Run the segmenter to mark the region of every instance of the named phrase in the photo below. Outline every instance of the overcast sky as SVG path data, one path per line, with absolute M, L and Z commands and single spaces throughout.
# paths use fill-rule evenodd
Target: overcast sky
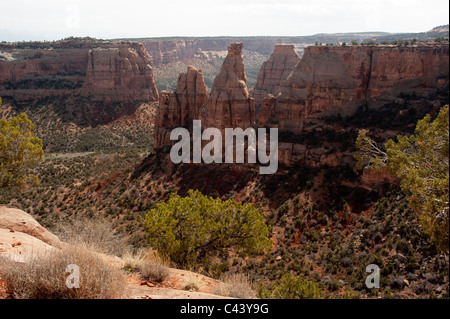
M 89 36 L 103 39 L 129 37 L 195 36 L 308 35 L 320 33 L 361 32 L 370 31 L 401 32 L 420 32 L 427 31 L 435 26 L 449 23 L 449 5 L 447 0 L 307 0 L 171 0 L 149 1 L 125 0 L 38 0 L 0 0 L 0 41 L 37 40 L 55 40 L 70 36 Z

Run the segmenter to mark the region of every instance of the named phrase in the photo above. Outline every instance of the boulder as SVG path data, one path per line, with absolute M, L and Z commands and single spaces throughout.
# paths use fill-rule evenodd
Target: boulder
M 58 249 L 26 233 L 12 231 L 8 229 L 0 228 L 0 257 L 17 262 L 29 262 L 33 258 L 38 255 L 44 254 L 52 251 Z
M 26 234 L 35 238 L 49 245 L 56 247 L 61 247 L 62 243 L 57 236 L 52 233 L 40 225 L 35 219 L 25 212 L 19 209 L 6 207 L 7 206 L 0 206 L 0 228 L 10 231 L 19 232 Z

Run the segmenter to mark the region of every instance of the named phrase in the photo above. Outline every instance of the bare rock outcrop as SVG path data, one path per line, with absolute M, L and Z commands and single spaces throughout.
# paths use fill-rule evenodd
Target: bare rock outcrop
M 392 102 L 401 94 L 408 95 L 426 96 L 448 88 L 449 71 L 448 67 L 449 45 L 435 43 L 401 47 L 391 45 L 338 47 L 328 46 L 316 46 L 307 48 L 303 57 L 299 59 L 292 46 L 277 46 L 269 62 L 263 66 L 261 78 L 265 74 L 270 74 L 271 88 L 278 95 L 268 94 L 262 99 L 258 119 L 258 127 L 270 127 L 279 129 L 279 163 L 287 165 L 303 162 L 312 168 L 321 165 L 335 166 L 341 163 L 351 166 L 353 155 L 345 151 L 340 142 L 352 134 L 352 127 L 337 127 L 323 119 L 340 116 L 351 116 L 363 105 L 376 108 Z M 169 138 L 170 130 L 176 127 L 183 126 L 189 129 L 193 119 L 201 119 L 203 129 L 211 127 L 217 128 L 223 132 L 225 128 L 243 128 L 255 127 L 255 101 L 248 91 L 242 53 L 243 43 L 234 43 L 228 46 L 228 53 L 219 72 L 214 81 L 211 92 L 208 97 L 200 72 L 191 66 L 186 73 L 181 74 L 175 91 L 162 93 L 155 128 L 155 148 L 171 144 Z M 291 58 L 290 67 L 297 61 L 294 68 L 287 77 L 287 56 Z M 316 142 L 324 136 L 331 136 L 330 141 Z M 327 143 L 326 148 L 315 147 Z
M 142 44 L 133 44 L 109 48 L 94 48 L 89 50 L 86 76 L 82 91 L 83 95 L 92 95 L 92 99 L 102 101 L 131 103 L 135 101 L 152 101 L 158 98 L 158 93 L 155 85 L 153 81 L 153 73 L 149 58 Z
M 188 66 L 187 71 L 180 74 L 176 89 L 170 93 L 165 91 L 161 92 L 159 104 L 157 108 L 157 112 L 155 121 L 154 138 L 154 147 L 159 148 L 165 145 L 171 144 L 170 137 L 170 130 L 176 127 L 182 127 L 191 128 L 193 120 L 200 119 L 200 109 L 205 104 L 208 95 L 206 85 L 205 85 L 202 71 L 192 66 Z
M 63 248 L 64 244 L 59 238 L 40 225 L 36 220 L 22 210 L 11 208 L 4 206 L 0 206 L 0 256 L 17 262 L 26 262 L 30 260 L 37 254 L 44 254 L 58 249 Z
M 286 37 L 275 38 L 245 37 L 201 37 L 199 38 L 184 38 L 162 39 L 153 38 L 144 39 L 140 39 L 151 57 L 152 65 L 156 67 L 166 64 L 179 62 L 190 63 L 193 58 L 201 56 L 202 52 L 219 52 L 226 51 L 229 44 L 233 42 L 244 42 L 246 48 L 264 55 L 270 55 L 275 44 L 293 39 Z
M 277 127 L 281 136 L 291 136 L 290 140 L 283 137 L 280 144 L 279 162 L 288 165 L 308 159 L 308 165 L 313 166 L 319 163 L 332 162 L 336 159 L 313 155 L 321 152 L 308 143 L 296 144 L 294 136 L 300 141 L 307 139 L 313 133 L 308 133 L 308 129 L 315 134 L 326 131 L 333 136 L 341 135 L 336 128 L 330 127 L 321 119 L 339 116 L 351 116 L 363 105 L 376 109 L 395 100 L 400 96 L 408 96 L 426 97 L 447 89 L 449 85 L 449 45 L 435 43 L 401 47 L 391 45 L 342 47 L 318 46 L 305 48 L 305 53 L 285 82 L 281 91 L 276 97 L 269 95 L 263 99 L 258 118 L 258 127 Z M 366 174 L 364 178 L 369 185 L 380 182 Z M 307 152 L 303 152 L 306 145 Z
M 11 230 L 18 232 L 24 233 L 36 238 L 52 246 L 59 247 L 61 246 L 61 242 L 57 236 L 50 232 L 39 224 L 35 219 L 25 212 L 19 209 L 13 208 L 9 208 L 5 206 L 0 206 L 0 228 Z
M 274 95 L 270 94 L 267 94 L 262 101 L 260 109 L 258 113 L 258 126 L 263 127 L 263 125 L 269 125 L 268 121 L 270 116 L 271 116 L 272 109 L 276 103 L 276 99 Z
M 4 206 L 0 206 L 0 257 L 17 262 L 28 262 L 37 256 L 43 255 L 54 252 L 59 249 L 71 249 L 72 245 L 62 241 L 55 235 L 38 223 L 32 216 L 21 210 Z M 116 257 L 103 254 L 104 253 L 94 252 L 99 256 L 112 265 L 119 268 L 123 267 L 123 261 Z
M 275 124 L 281 131 L 289 131 L 296 134 L 301 133 L 305 119 L 335 114 L 348 115 L 352 114 L 361 103 L 392 100 L 400 94 L 415 94 L 425 96 L 434 92 L 438 89 L 448 88 L 449 68 L 449 45 L 439 44 L 402 47 L 392 46 L 368 46 L 334 47 L 315 46 L 306 48 L 302 58 L 290 75 L 271 109 L 269 116 L 265 115 L 260 125 L 270 126 Z
M 211 127 L 217 128 L 224 133 L 225 128 L 244 128 L 255 127 L 255 112 L 254 101 L 247 88 L 242 52 L 243 47 L 242 43 L 234 43 L 228 46 L 228 53 L 219 72 L 214 81 L 210 94 L 208 95 L 203 76 L 202 71 L 190 66 L 185 73 L 180 74 L 176 89 L 171 92 L 161 92 L 159 104 L 156 117 L 154 133 L 154 147 L 158 148 L 173 144 L 170 140 L 170 131 L 176 127 L 184 127 L 191 131 L 193 120 L 201 120 L 203 129 Z
M 203 107 L 201 112 L 202 126 L 204 128 L 212 127 L 217 128 L 223 132 L 225 128 L 235 128 L 239 127 L 245 130 L 246 128 L 255 127 L 255 107 L 254 100 L 250 95 L 247 86 L 247 81 L 244 69 L 244 65 L 242 53 L 243 43 L 234 43 L 228 46 L 228 53 L 219 72 L 214 81 L 208 101 Z
M 149 57 L 143 45 L 139 43 L 122 41 L 102 41 L 88 38 L 84 39 L 69 39 L 53 42 L 12 43 L 0 44 L 0 95 L 5 100 L 11 100 L 14 104 L 28 106 L 38 103 L 58 101 L 71 121 L 80 116 L 81 111 L 91 124 L 101 124 L 109 122 L 122 115 L 132 113 L 140 104 L 153 102 L 158 100 L 158 93 L 153 78 L 153 72 Z
M 25 233 L 19 232 L 11 232 L 11 230 L 7 229 L 0 228 L 0 257 L 5 258 L 12 261 L 19 262 L 26 262 L 30 261 L 37 255 L 53 252 L 56 248 L 32 236 Z
M 0 271 L 4 264 L 27 263 L 33 262 L 38 258 L 51 258 L 52 254 L 65 250 L 76 249 L 83 249 L 87 253 L 91 252 L 83 247 L 71 245 L 61 241 L 53 234 L 40 225 L 32 216 L 21 210 L 0 205 Z M 125 298 L 134 299 L 176 299 L 180 298 L 197 299 L 220 299 L 228 297 L 211 294 L 221 285 L 220 281 L 198 274 L 189 271 L 169 268 L 169 276 L 157 286 L 145 281 L 143 286 L 142 276 L 132 273 L 127 276 Z M 122 259 L 93 251 L 90 251 L 107 264 L 115 268 L 120 269 L 124 267 L 125 263 Z M 6 284 L 0 277 L 0 299 L 9 298 L 6 288 Z M 186 285 L 195 280 L 199 285 L 199 290 L 195 292 L 185 290 Z
M 265 96 L 269 94 L 276 95 L 281 92 L 282 85 L 283 85 L 289 75 L 300 60 L 300 56 L 294 51 L 294 45 L 275 45 L 274 50 L 268 60 L 264 62 L 259 73 L 255 87 L 253 88 L 252 95 L 255 100 L 255 105 L 260 106 Z

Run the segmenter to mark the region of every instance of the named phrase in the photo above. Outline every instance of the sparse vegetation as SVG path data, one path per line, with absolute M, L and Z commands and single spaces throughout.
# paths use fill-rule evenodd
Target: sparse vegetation
M 111 299 L 120 298 L 123 296 L 125 285 L 125 279 L 124 274 L 120 269 L 116 268 L 107 261 L 103 260 L 100 256 L 90 251 L 83 247 L 67 247 L 62 250 L 55 250 L 42 255 L 35 255 L 31 261 L 26 263 L 17 263 L 6 260 L 0 260 L 0 273 L 1 277 L 6 283 L 7 293 L 16 299 Z M 79 266 L 80 272 L 80 277 L 79 288 L 68 288 L 65 283 L 70 273 L 66 273 L 66 267 L 71 264 Z
M 200 281 L 198 277 L 194 277 L 190 276 L 185 284 L 183 288 L 184 290 L 193 291 L 198 291 L 201 289 L 201 285 Z
M 85 247 L 90 250 L 111 255 L 122 256 L 127 248 L 127 242 L 123 234 L 118 234 L 114 232 L 114 227 L 113 222 L 102 216 L 90 217 L 77 215 L 67 220 L 58 220 L 52 230 L 62 241 L 75 245 Z
M 254 253 L 261 253 L 265 249 L 270 248 L 270 241 L 267 237 L 268 231 L 260 211 L 254 208 L 252 204 L 241 204 L 231 200 L 223 201 L 219 199 L 214 199 L 203 195 L 197 191 L 190 191 L 188 197 L 183 198 L 173 193 L 166 203 L 160 203 L 147 214 L 144 225 L 148 236 L 149 244 L 154 248 L 168 255 L 172 261 L 179 265 L 187 268 L 201 266 L 209 269 L 214 257 L 219 256 L 232 249 L 245 254 Z
M 222 296 L 235 298 L 242 299 L 252 299 L 256 297 L 256 293 L 254 290 L 252 280 L 247 275 L 239 274 L 226 274 L 221 277 L 222 283 L 218 287 L 213 293 Z
M 441 109 L 439 114 L 432 123 L 429 114 L 417 123 L 415 133 L 409 137 L 401 135 L 397 136 L 397 141 L 390 140 L 380 147 L 367 135 L 367 130 L 360 130 L 356 144 L 361 151 L 357 156 L 359 163 L 371 163 L 375 169 L 386 167 L 401 179 L 401 186 L 404 192 L 409 195 L 409 202 L 420 214 L 421 223 L 436 245 L 440 250 L 448 254 L 449 248 L 449 130 L 449 109 L 448 105 Z
M 161 64 L 153 67 L 155 78 L 155 83 L 159 92 L 165 90 L 170 91 L 175 89 L 178 77 L 181 72 L 185 72 L 187 64 L 178 61 Z M 188 64 L 202 70 L 204 76 L 205 84 L 208 88 L 211 88 L 215 77 L 219 71 L 223 61 L 223 52 L 218 51 L 203 52 L 203 56 L 196 56 L 190 59 Z M 261 65 L 267 58 L 267 57 L 258 52 L 244 49 L 243 54 L 245 61 L 245 66 L 248 88 L 253 87 L 256 83 L 257 78 Z
M 211 168 L 199 165 L 178 165 L 166 167 L 163 156 L 147 155 L 151 152 L 152 138 L 151 117 L 143 116 L 152 110 L 151 106 L 136 112 L 145 118 L 122 118 L 107 125 L 90 126 L 78 104 L 70 110 L 55 101 L 42 101 L 25 110 L 37 127 L 36 134 L 42 139 L 47 158 L 32 171 L 40 180 L 40 185 L 17 192 L 5 187 L 0 193 L 0 203 L 20 208 L 31 214 L 66 241 L 103 253 L 121 256 L 125 263 L 124 272 L 139 274 L 144 282 L 163 285 L 169 274 L 168 265 L 194 269 L 206 275 L 222 279 L 224 283 L 213 293 L 238 298 L 254 298 L 254 285 L 259 286 L 258 296 L 265 298 L 413 298 L 448 297 L 448 255 L 439 253 L 439 241 L 431 240 L 430 235 L 445 242 L 445 229 L 448 225 L 427 219 L 440 230 L 433 235 L 423 218 L 420 225 L 414 208 L 424 211 L 430 207 L 419 195 L 428 191 L 413 177 L 402 190 L 394 184 L 382 183 L 369 187 L 362 185 L 361 171 L 356 169 L 351 157 L 355 150 L 354 141 L 360 128 L 375 130 L 373 139 L 377 145 L 384 141 L 388 131 L 410 134 L 418 120 L 444 100 L 448 103 L 448 93 L 442 89 L 426 98 L 414 93 L 401 93 L 395 101 L 372 109 L 366 102 L 351 117 L 338 114 L 306 123 L 303 133 L 280 132 L 280 142 L 306 144 L 311 150 L 302 162 L 289 167 L 280 166 L 280 171 L 272 176 L 259 176 L 253 168 L 234 170 L 232 166 Z M 409 139 L 389 145 L 397 158 L 397 166 L 404 166 L 402 151 L 423 149 L 423 155 L 432 165 L 421 165 L 421 176 L 434 176 L 426 170 L 439 171 L 437 199 L 448 194 L 448 175 L 442 174 L 440 165 L 448 164 L 448 138 L 446 158 L 436 153 L 432 135 L 449 125 L 423 129 L 425 139 Z M 154 69 L 160 88 L 172 88 L 180 72 L 185 70 L 183 63 L 170 63 Z M 39 280 L 36 275 L 33 279 L 21 278 L 4 263 L 14 287 L 9 289 L 17 299 L 35 294 L 32 283 L 22 290 L 25 280 Z M 366 265 L 376 263 L 381 268 L 381 289 L 371 291 L 364 285 Z M 205 53 L 210 59 L 202 65 L 195 65 L 203 69 L 208 86 L 212 84 L 214 67 L 220 67 L 221 58 L 210 52 Z M 399 40 L 374 41 L 358 38 L 362 45 L 411 45 L 423 40 L 419 37 Z M 246 71 L 254 79 L 264 57 L 245 53 Z M 62 292 L 51 292 L 55 284 L 49 282 L 43 295 L 58 298 L 85 298 Z M 67 83 L 55 81 L 41 83 L 37 80 L 13 84 L 22 87 L 45 84 L 54 87 L 64 87 Z M 194 291 L 204 290 L 199 279 L 190 276 L 182 288 Z M 3 117 L 12 118 L 21 108 L 14 106 L 1 112 Z M 141 247 L 149 245 L 173 259 L 173 265 L 155 251 Z M 407 198 L 416 195 L 419 206 L 411 206 Z M 330 46 L 330 39 L 323 37 L 315 44 Z M 379 148 L 379 157 L 387 155 L 386 148 Z M 249 69 L 247 63 L 250 58 L 255 67 Z M 66 119 L 76 117 L 77 125 Z M 431 121 L 424 121 L 423 127 L 431 125 Z M 350 38 L 340 44 L 347 47 Z M 272 250 L 268 238 L 274 239 Z
M 10 120 L 0 119 L 0 188 L 21 186 L 19 187 L 34 186 L 38 184 L 38 180 L 37 176 L 31 173 L 31 170 L 43 160 L 44 153 L 42 147 L 42 141 L 34 135 L 35 126 L 28 118 L 24 112 Z M 0 101 L 0 111 L 2 106 Z
M 169 275 L 170 274 L 169 269 L 168 267 L 157 261 L 153 260 L 146 260 L 140 264 L 139 267 L 139 271 L 141 275 L 144 279 L 149 279 L 156 282 L 161 282 L 165 280 Z
M 138 272 L 144 280 L 145 279 L 156 282 L 162 282 L 170 275 L 170 271 L 169 267 L 170 261 L 166 258 L 160 256 L 156 251 L 146 248 L 141 248 L 136 250 L 130 249 L 127 250 L 122 257 L 122 259 L 124 262 L 124 269 L 129 272 Z
M 259 293 L 261 297 L 265 298 L 284 299 L 323 299 L 323 294 L 319 284 L 306 280 L 300 276 L 294 276 L 290 274 L 286 274 L 270 288 L 272 289 L 266 290 L 262 289 Z

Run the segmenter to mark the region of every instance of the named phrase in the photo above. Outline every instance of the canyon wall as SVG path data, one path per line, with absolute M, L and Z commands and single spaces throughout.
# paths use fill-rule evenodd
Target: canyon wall
M 228 48 L 228 53 L 219 72 L 214 81 L 208 101 L 201 109 L 202 127 L 205 128 L 212 127 L 217 128 L 223 132 L 225 128 L 235 128 L 239 127 L 245 130 L 246 128 L 255 127 L 255 111 L 254 100 L 250 95 L 247 86 L 247 82 L 244 67 L 244 63 L 242 53 L 243 43 L 233 43 Z
M 438 91 L 448 89 L 448 63 L 449 50 L 447 44 L 422 44 L 417 46 L 355 46 L 347 47 L 315 46 L 307 48 L 301 61 L 291 46 L 276 46 L 273 55 L 261 68 L 258 91 L 261 107 L 258 117 L 258 127 L 275 127 L 279 129 L 279 162 L 288 166 L 303 162 L 312 167 L 323 165 L 335 166 L 343 162 L 351 163 L 353 154 L 342 149 L 341 144 L 354 134 L 355 126 L 343 127 L 331 118 L 354 116 L 355 112 L 363 106 L 377 108 L 398 100 L 400 96 L 425 97 Z M 255 102 L 247 87 L 241 43 L 234 43 L 228 46 L 228 54 L 214 81 L 211 93 L 207 95 L 201 72 L 192 67 L 180 76 L 176 90 L 171 93 L 163 92 L 161 96 L 155 132 L 155 148 L 169 144 L 170 128 L 191 125 L 193 119 L 202 119 L 202 128 L 215 127 L 223 132 L 225 128 L 242 128 L 255 127 Z M 391 111 L 393 119 L 402 112 L 400 105 Z M 368 112 L 360 115 L 360 120 L 370 116 Z M 324 135 L 332 136 L 335 141 L 328 141 Z M 317 136 L 321 136 L 321 142 L 317 144 Z M 263 97 L 264 92 L 274 92 Z
M 139 103 L 146 103 L 158 100 L 158 93 L 153 78 L 153 73 L 149 56 L 142 44 L 122 41 L 100 41 L 92 39 L 70 39 L 54 42 L 39 42 L 8 44 L 0 44 L 0 97 L 11 99 L 16 104 L 33 104 L 42 100 L 47 101 L 53 98 L 66 99 L 70 98 L 70 104 L 83 103 L 89 105 L 88 114 L 92 121 L 103 122 L 103 114 L 123 112 L 122 108 L 131 109 Z
M 153 79 L 152 68 L 150 64 L 150 60 L 142 44 L 131 44 L 110 48 L 93 48 L 88 51 L 88 60 L 85 80 L 83 84 L 82 94 L 91 96 L 94 100 L 131 103 L 137 101 L 154 101 L 159 97 Z
M 435 44 L 403 47 L 391 46 L 364 46 L 336 47 L 316 46 L 306 48 L 302 59 L 297 65 L 288 78 L 276 99 L 270 97 L 262 103 L 262 107 L 259 119 L 259 126 L 277 127 L 282 131 L 288 131 L 295 134 L 302 133 L 304 123 L 307 119 L 333 115 L 350 115 L 354 113 L 357 107 L 366 102 L 370 104 L 382 103 L 393 100 L 400 95 L 409 95 L 426 96 L 434 93 L 439 89 L 448 89 L 449 65 L 449 45 L 439 45 Z
M 189 63 L 191 59 L 205 51 L 227 51 L 228 45 L 237 42 L 244 43 L 247 50 L 255 51 L 268 56 L 272 51 L 275 44 L 283 43 L 283 39 L 279 37 L 250 37 L 246 38 L 240 37 L 235 38 L 231 37 L 212 37 L 210 38 L 193 38 L 165 39 L 137 39 L 143 44 L 150 55 L 152 60 L 152 65 L 158 66 L 175 62 L 180 62 Z
M 193 120 L 198 119 L 202 121 L 202 128 L 218 128 L 223 133 L 226 128 L 242 128 L 255 127 L 255 114 L 254 101 L 247 89 L 242 51 L 243 43 L 234 43 L 228 46 L 228 53 L 214 81 L 209 95 L 204 82 L 202 71 L 189 65 L 186 73 L 180 73 L 176 89 L 170 93 L 165 91 L 161 92 L 159 105 L 157 111 L 154 134 L 155 148 L 159 148 L 171 144 L 170 137 L 170 131 L 176 127 L 184 127 L 191 129 Z
M 445 95 L 449 86 L 449 44 L 433 44 L 402 47 L 394 46 L 368 46 L 334 47 L 316 46 L 306 48 L 302 58 L 285 82 L 281 91 L 276 97 L 269 94 L 263 99 L 258 118 L 258 127 L 278 127 L 280 136 L 279 151 L 279 162 L 286 165 L 304 163 L 311 167 L 318 167 L 322 165 L 332 166 L 353 163 L 353 147 L 357 129 L 369 126 L 376 127 L 383 123 L 405 123 L 394 127 L 376 128 L 382 139 L 392 138 L 397 134 L 413 128 L 418 119 L 445 103 Z M 392 180 L 387 177 L 369 176 L 365 170 L 361 181 L 370 184 Z M 347 124 L 343 124 L 342 118 L 348 118 Z M 437 97 L 442 93 L 444 97 Z
M 300 60 L 300 56 L 295 51 L 293 45 L 275 45 L 274 50 L 268 60 L 264 62 L 258 75 L 256 86 L 250 91 L 255 100 L 255 104 L 257 107 L 261 105 L 263 99 L 266 95 L 271 94 L 275 96 L 281 92 L 282 85 L 283 85 L 289 75 Z
M 188 66 L 187 71 L 179 76 L 176 89 L 171 92 L 161 92 L 155 120 L 154 135 L 154 147 L 158 148 L 171 144 L 170 137 L 170 133 L 173 128 L 180 127 L 185 127 L 189 129 L 192 127 L 192 121 L 200 118 L 200 108 L 204 105 L 207 100 L 208 93 L 204 81 L 202 71 L 192 66 Z
M 243 43 L 246 50 L 257 52 L 268 57 L 273 52 L 274 46 L 283 44 L 294 45 L 295 51 L 301 55 L 304 49 L 317 43 L 329 43 L 334 44 L 338 43 L 356 41 L 360 42 L 375 41 L 379 43 L 383 41 L 404 40 L 411 41 L 414 37 L 420 41 L 428 41 L 433 40 L 439 37 L 448 38 L 448 29 L 437 32 L 426 32 L 414 34 L 391 34 L 383 32 L 361 33 L 352 33 L 318 34 L 306 36 L 256 36 L 240 37 L 236 36 L 220 37 L 176 37 L 154 38 L 137 38 L 132 40 L 143 43 L 146 49 L 151 56 L 153 66 L 158 66 L 174 62 L 178 62 L 189 63 L 192 58 L 203 51 L 226 51 L 229 43 Z

